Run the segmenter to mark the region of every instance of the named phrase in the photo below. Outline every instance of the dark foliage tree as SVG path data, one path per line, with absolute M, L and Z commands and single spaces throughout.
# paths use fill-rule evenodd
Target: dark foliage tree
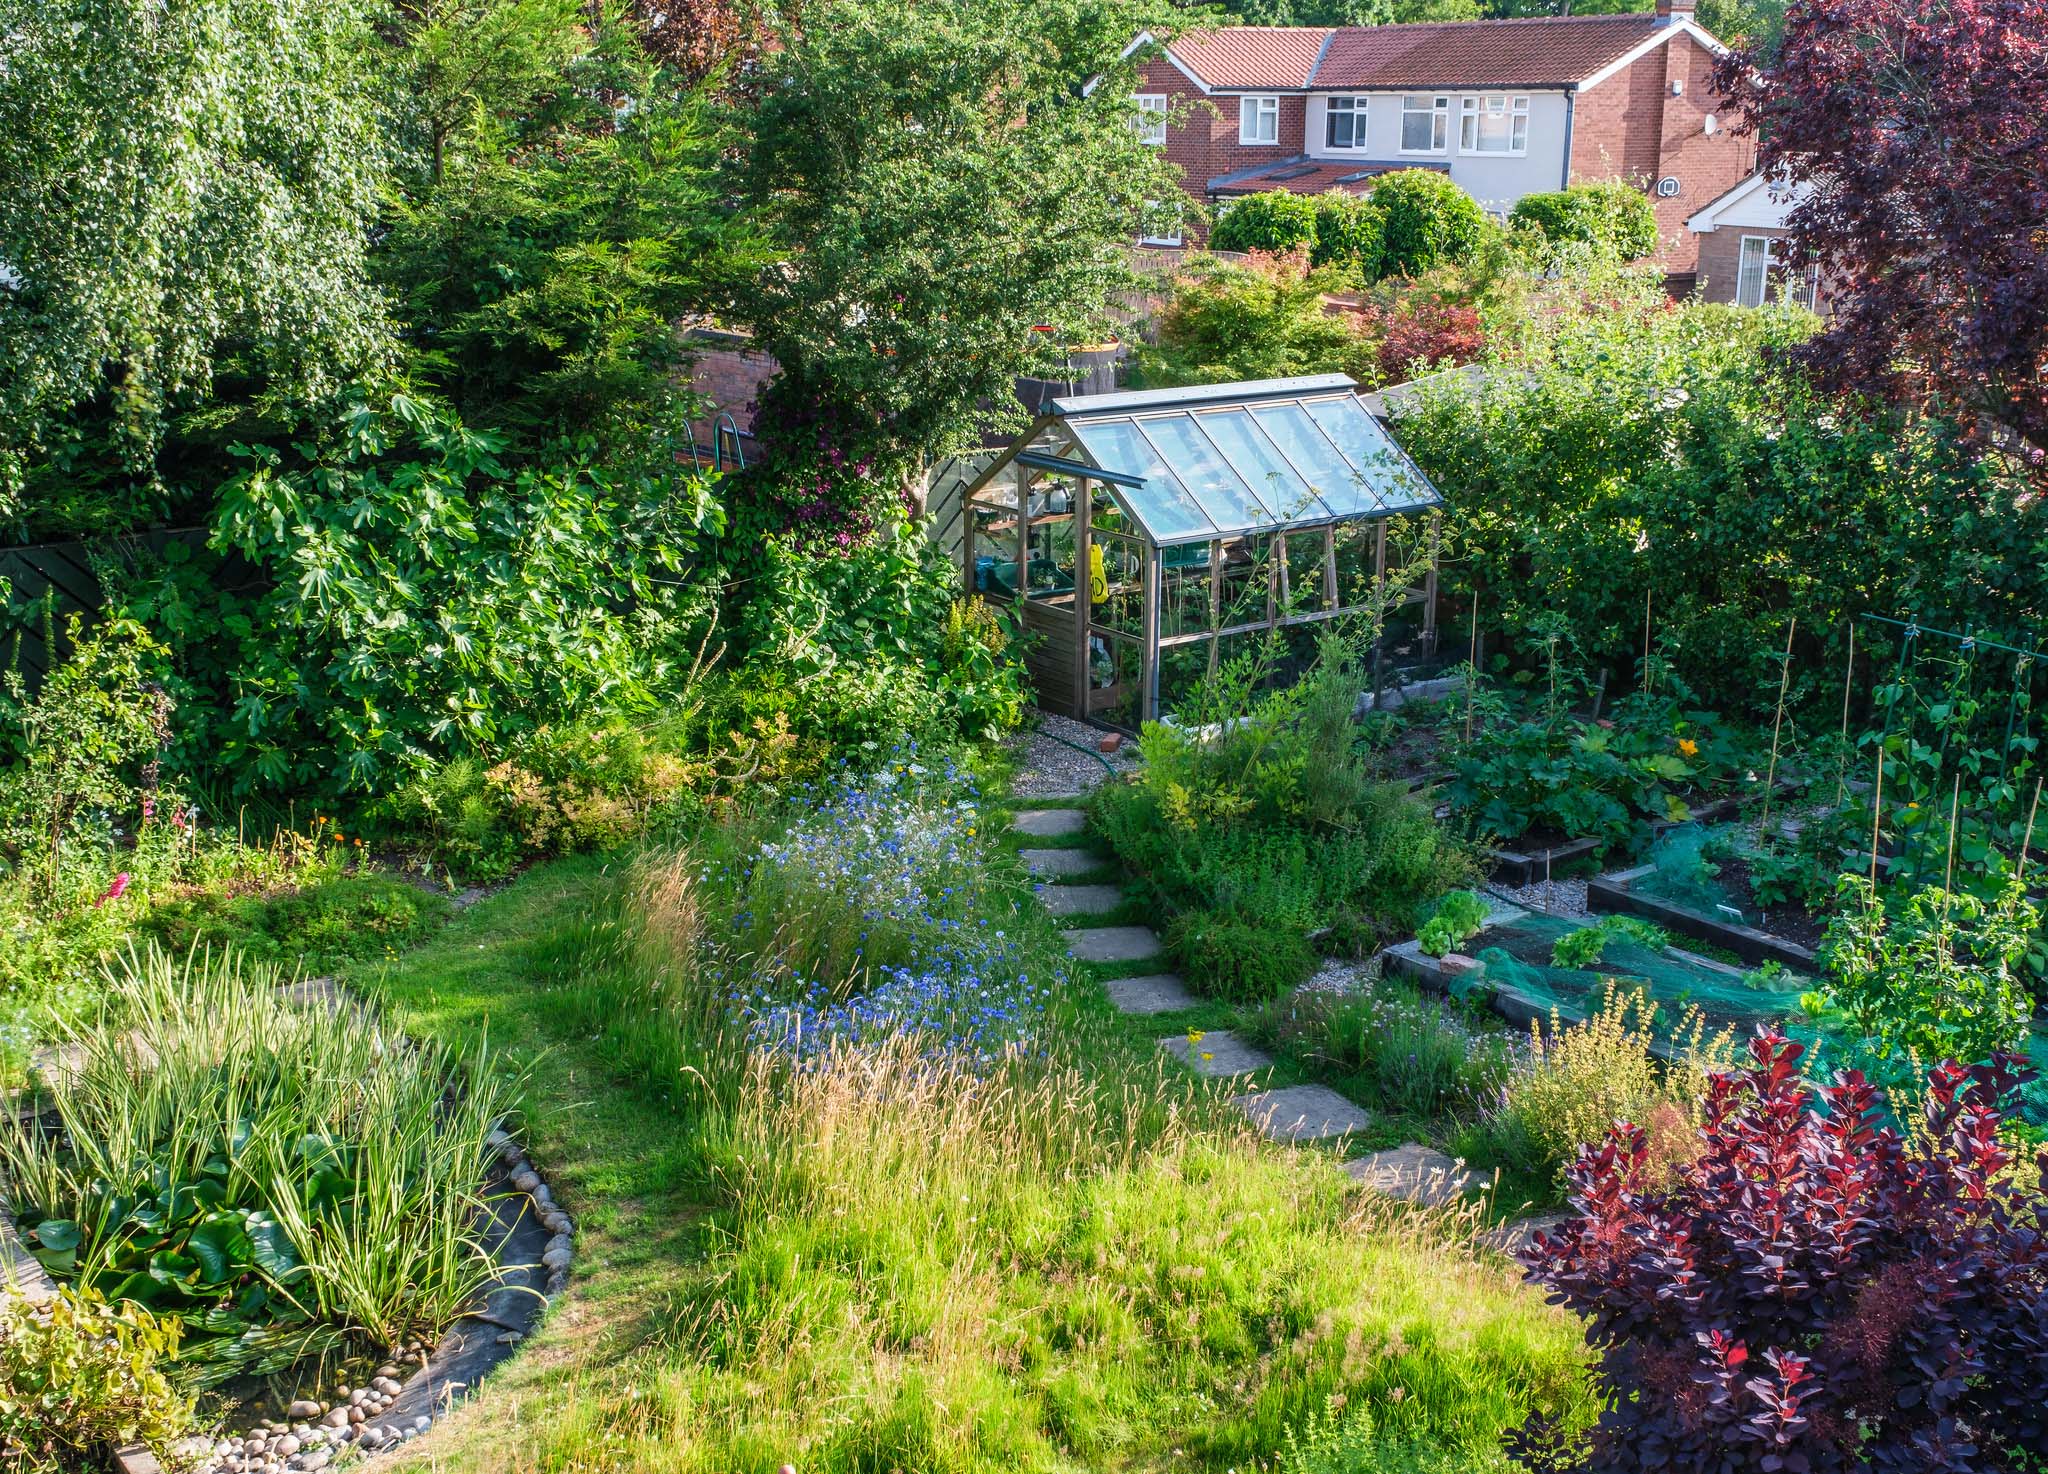
M 1771 60 L 1748 48 L 1725 57 L 1717 75 L 1758 137 L 1760 167 L 1810 191 L 1791 214 L 1790 267 L 1817 268 L 1836 305 L 1828 331 L 1802 350 L 1801 358 L 1824 383 L 1960 416 L 2023 450 L 2037 468 L 2048 449 L 2048 31 L 2048 0 L 1799 0 L 1787 11 L 1783 41 Z
M 1922 1133 L 1910 1146 L 1895 1129 L 1877 1127 L 1878 1093 L 1855 1071 L 1814 1093 L 1800 1083 L 1801 1044 L 1764 1034 L 1750 1043 L 1751 1066 L 1711 1080 L 1698 1158 L 1681 1168 L 1675 1188 L 1651 1190 L 1644 1130 L 1619 1122 L 1599 1149 L 1585 1148 L 1569 1175 L 1576 1217 L 1523 1252 L 1531 1277 L 1585 1319 L 1609 1402 L 1578 1468 L 1686 1474 L 1987 1471 L 2028 1467 L 2048 1450 L 2048 1423 L 2038 1395 L 2048 1370 L 2048 1202 L 2005 1179 L 2013 1155 L 2001 1137 L 2001 1104 L 2023 1078 L 2007 1061 L 1931 1072 Z M 1523 1430 L 1532 1450 L 1549 1430 Z

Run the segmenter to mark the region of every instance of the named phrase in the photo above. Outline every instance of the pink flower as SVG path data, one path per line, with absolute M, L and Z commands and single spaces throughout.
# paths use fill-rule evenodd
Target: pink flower
M 153 819 L 155 811 L 154 796 L 145 796 L 142 803 L 141 819 L 144 825 L 149 824 Z
M 131 880 L 130 874 L 124 871 L 117 874 L 104 894 L 94 903 L 96 907 L 121 898 L 128 888 Z

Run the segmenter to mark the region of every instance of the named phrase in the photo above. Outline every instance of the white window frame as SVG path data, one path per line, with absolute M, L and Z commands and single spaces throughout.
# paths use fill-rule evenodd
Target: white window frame
M 1449 139 L 1450 96 L 1446 94 L 1403 95 L 1402 103 L 1400 144 L 1399 152 L 1404 155 L 1442 155 L 1448 151 Z M 1408 147 L 1408 120 L 1413 117 L 1429 117 L 1432 146 L 1421 148 Z
M 1166 144 L 1170 101 L 1168 94 L 1147 93 L 1133 95 L 1139 116 L 1133 122 L 1142 144 L 1162 147 Z
M 1369 96 L 1360 94 L 1332 95 L 1326 99 L 1324 114 L 1325 150 L 1331 152 L 1364 152 L 1369 148 L 1367 133 L 1370 115 Z M 1340 144 L 1332 141 L 1333 121 L 1341 113 L 1348 113 L 1352 120 L 1352 143 Z M 1347 105 L 1339 109 L 1340 103 Z
M 1154 199 L 1146 201 L 1143 219 L 1147 226 L 1163 221 L 1167 209 L 1171 208 L 1176 228 L 1172 234 L 1154 234 L 1142 227 L 1139 240 L 1140 246 L 1177 248 L 1185 245 L 1185 211 L 1179 207 L 1179 202 L 1170 205 L 1166 202 Z
M 1734 299 L 1736 305 L 1751 308 L 1764 306 L 1772 300 L 1773 281 L 1790 301 L 1814 311 L 1817 301 L 1817 272 L 1810 267 L 1795 287 L 1787 287 L 1788 269 L 1778 259 L 1780 238 L 1768 235 L 1743 234 L 1739 240 Z M 1750 261 L 1752 245 L 1756 247 L 1760 260 Z
M 1511 94 L 1483 94 L 1463 96 L 1461 106 L 1460 150 L 1461 154 L 1500 157 L 1523 156 L 1527 155 L 1530 105 L 1530 96 Z M 1481 122 L 1486 119 L 1502 120 L 1507 124 L 1506 148 L 1481 147 Z
M 1275 94 L 1248 94 L 1240 97 L 1240 125 L 1239 144 L 1247 146 L 1277 146 L 1280 140 L 1279 131 L 1280 97 Z M 1268 118 L 1271 124 L 1271 137 L 1258 136 Z

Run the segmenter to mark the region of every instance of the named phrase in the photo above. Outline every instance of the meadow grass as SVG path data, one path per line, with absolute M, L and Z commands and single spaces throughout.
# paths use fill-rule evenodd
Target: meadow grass
M 971 923 L 1005 930 L 1051 998 L 1027 1045 L 992 1063 L 914 1037 L 764 1054 L 724 1012 L 716 921 L 730 897 L 705 892 L 726 835 L 707 834 L 683 852 L 544 866 L 388 969 L 381 995 L 412 1031 L 459 1042 L 485 1028 L 511 1061 L 534 1061 L 529 1112 L 535 1152 L 580 1224 L 577 1277 L 536 1338 L 464 1409 L 400 1457 L 438 1470 L 955 1471 L 1270 1467 L 1338 1398 L 1349 1438 L 1391 1450 L 1419 1439 L 1488 1460 L 1501 1432 L 1534 1409 L 1581 1420 L 1587 1411 L 1580 1336 L 1503 1262 L 1472 1250 L 1473 1220 L 1415 1213 L 1359 1193 L 1322 1154 L 1275 1149 L 1252 1134 L 1215 1088 L 1192 1080 L 1109 1015 L 1091 973 L 1075 967 L 999 845 L 980 854 Z M 770 935 L 836 936 L 815 917 Z

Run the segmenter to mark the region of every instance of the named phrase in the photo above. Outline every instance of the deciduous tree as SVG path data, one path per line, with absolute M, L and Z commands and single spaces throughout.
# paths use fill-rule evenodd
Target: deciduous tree
M 1808 191 L 1790 215 L 1789 267 L 1817 268 L 1834 301 L 1834 321 L 1800 356 L 1825 383 L 1961 415 L 2018 444 L 2037 468 L 2048 451 L 2048 0 L 1795 0 L 1773 61 L 1747 50 L 1725 57 L 1718 75 L 1759 140 L 1759 167 Z

